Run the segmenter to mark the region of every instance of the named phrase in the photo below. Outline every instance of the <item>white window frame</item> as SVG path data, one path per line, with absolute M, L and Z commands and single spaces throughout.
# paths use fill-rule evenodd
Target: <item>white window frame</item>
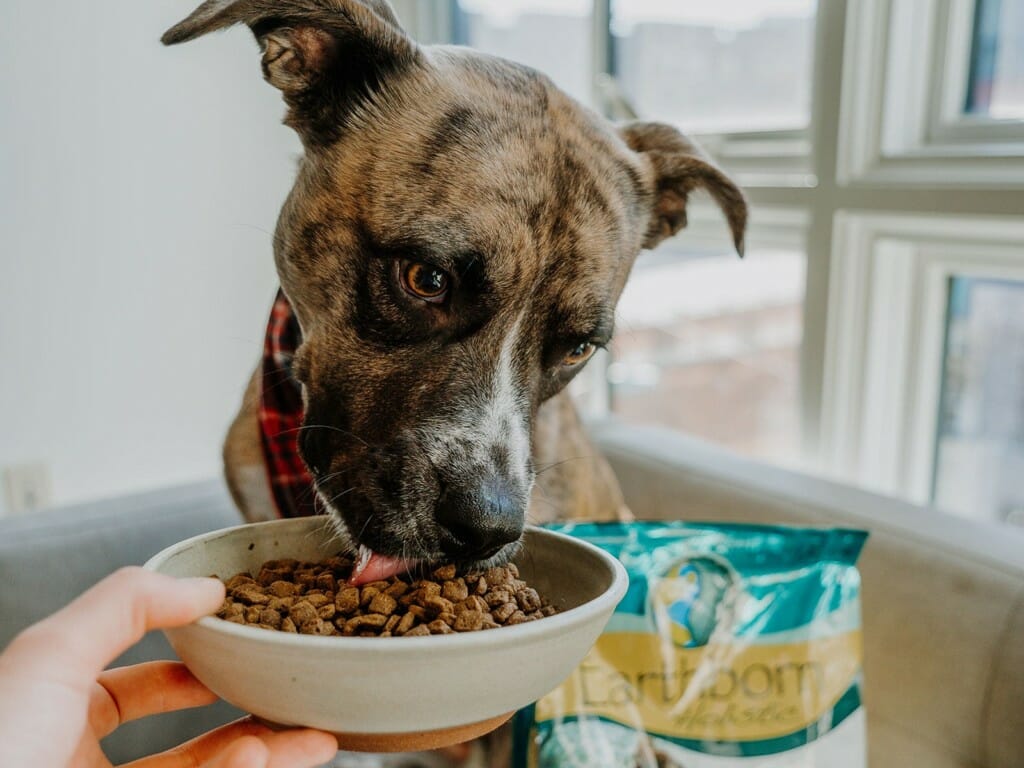
M 931 83 L 928 122 L 928 137 L 932 143 L 942 145 L 990 144 L 1009 155 L 1024 155 L 1024 126 L 1020 120 L 992 118 L 988 115 L 967 115 L 963 109 L 967 96 L 969 74 L 977 0 L 963 0 L 959 2 L 942 2 L 936 10 L 935 53 L 933 57 L 933 71 L 940 73 Z
M 781 248 L 805 250 L 807 246 L 807 234 L 810 224 L 809 213 L 800 206 L 789 207 L 764 204 L 752 211 L 748 225 L 746 241 L 749 250 Z M 703 250 L 734 253 L 732 236 L 720 209 L 711 202 L 707 195 L 697 193 L 688 207 L 687 215 L 688 223 L 686 229 L 659 246 L 659 250 L 678 241 L 681 250 L 697 252 Z
M 975 0 L 859 0 L 848 4 L 846 47 L 843 61 L 842 106 L 843 120 L 839 138 L 839 184 L 955 186 L 1024 188 L 1024 122 L 962 114 L 969 65 Z
M 934 144 L 994 144 L 1009 155 L 1024 155 L 1024 125 L 1021 121 L 993 118 L 986 115 L 969 115 L 964 113 L 964 105 L 967 100 L 975 19 L 978 0 L 944 0 L 936 10 L 936 41 L 933 66 L 940 74 L 932 84 L 929 118 L 929 136 Z
M 968 216 L 919 216 L 850 212 L 838 216 L 833 249 L 820 459 L 822 471 L 887 494 L 900 495 L 922 505 L 931 503 L 946 332 L 949 281 L 953 276 L 1024 281 L 1024 218 Z
M 813 171 L 813 163 L 809 128 L 784 131 L 765 131 L 746 133 L 697 134 L 692 137 L 704 147 L 745 187 L 781 187 L 814 188 L 817 184 L 817 178 Z

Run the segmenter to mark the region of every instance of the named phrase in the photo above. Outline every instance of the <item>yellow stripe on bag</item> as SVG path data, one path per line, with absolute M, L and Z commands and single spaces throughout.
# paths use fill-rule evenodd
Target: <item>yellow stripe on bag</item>
M 583 715 L 606 717 L 632 727 L 677 738 L 734 741 L 750 741 L 774 738 L 804 729 L 827 713 L 854 681 L 860 670 L 862 653 L 860 630 L 807 642 L 781 645 L 716 644 L 690 649 L 680 648 L 654 634 L 610 633 L 602 636 L 585 660 L 562 686 L 537 702 L 536 719 L 540 721 Z

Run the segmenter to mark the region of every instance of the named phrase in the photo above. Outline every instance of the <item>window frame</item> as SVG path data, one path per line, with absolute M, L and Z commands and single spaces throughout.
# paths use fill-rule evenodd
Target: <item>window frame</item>
M 936 14 L 935 53 L 933 57 L 933 71 L 941 73 L 931 82 L 928 121 L 928 137 L 930 142 L 941 145 L 997 144 L 1008 154 L 1024 154 L 1024 122 L 1019 119 L 1002 119 L 984 115 L 973 115 L 965 112 L 973 49 L 978 0 L 967 0 L 966 2 L 940 3 Z
M 996 119 L 962 114 L 970 58 L 975 0 L 863 0 L 849 5 L 846 23 L 848 33 L 842 87 L 843 128 L 839 138 L 839 181 L 846 185 L 923 185 L 956 188 L 1024 188 L 1024 121 Z M 922 55 L 908 57 L 902 53 L 908 47 Z M 891 41 L 900 40 L 899 50 Z
M 901 496 L 925 506 L 933 501 L 935 447 L 938 429 L 950 277 L 966 277 L 1024 281 L 1024 263 L 1019 246 L 1024 240 L 1024 220 L 1004 217 L 896 214 L 852 211 L 838 215 L 833 254 L 822 423 L 822 438 L 818 470 L 883 493 Z

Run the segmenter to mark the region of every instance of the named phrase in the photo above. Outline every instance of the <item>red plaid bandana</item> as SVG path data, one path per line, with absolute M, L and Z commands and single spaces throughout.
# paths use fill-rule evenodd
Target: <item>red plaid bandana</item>
M 267 330 L 261 368 L 259 418 L 261 441 L 269 481 L 279 517 L 299 517 L 317 515 L 312 478 L 298 452 L 298 438 L 304 415 L 300 384 L 290 375 L 293 355 L 301 342 L 301 330 L 290 303 L 280 289 L 273 306 Z

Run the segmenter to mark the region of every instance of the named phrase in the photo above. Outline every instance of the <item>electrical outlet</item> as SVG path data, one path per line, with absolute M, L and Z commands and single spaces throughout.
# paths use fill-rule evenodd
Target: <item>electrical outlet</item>
M 52 499 L 52 487 L 49 468 L 45 463 L 31 463 L 4 468 L 3 483 L 5 492 L 7 513 L 11 515 L 18 515 L 49 507 Z

